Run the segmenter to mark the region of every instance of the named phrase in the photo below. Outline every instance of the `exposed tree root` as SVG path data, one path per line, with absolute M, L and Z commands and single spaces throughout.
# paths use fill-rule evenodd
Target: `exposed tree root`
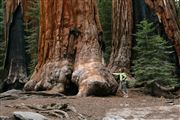
M 35 95 L 48 96 L 57 97 L 55 96 L 63 97 L 64 99 L 65 95 L 61 93 L 55 93 L 54 91 L 54 93 L 50 91 L 26 91 L 28 92 L 23 92 L 19 94 L 24 94 Z
M 68 104 L 61 104 L 51 103 L 53 104 L 41 105 L 28 105 L 22 104 L 24 105 L 7 106 L 8 107 L 13 107 L 21 109 L 29 109 L 37 111 L 37 112 L 46 114 L 52 116 L 57 117 L 62 119 L 66 119 L 70 120 L 72 117 L 70 113 L 69 112 L 73 113 L 75 116 L 76 117 L 80 119 L 81 120 L 86 120 L 86 117 L 79 113 L 77 111 L 73 106 L 69 106 Z
M 52 97 L 56 97 L 65 98 L 67 97 L 63 94 L 58 92 L 54 93 L 56 92 L 46 91 L 27 91 L 15 90 L 11 90 L 0 94 L 0 100 L 12 100 L 19 99 L 23 98 L 22 99 L 30 97 L 32 98 L 33 97 L 29 95 L 41 96 L 46 97 L 44 96 Z

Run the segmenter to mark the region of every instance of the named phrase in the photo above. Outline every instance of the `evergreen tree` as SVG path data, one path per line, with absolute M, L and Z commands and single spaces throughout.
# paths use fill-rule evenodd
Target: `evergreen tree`
M 39 50 L 37 50 L 39 34 L 39 29 L 40 13 L 39 0 L 36 0 L 32 1 L 28 1 L 30 6 L 29 10 L 27 11 L 30 11 L 25 14 L 30 17 L 30 21 L 29 19 L 28 23 L 25 23 L 25 36 L 26 48 L 26 52 L 28 60 L 26 61 L 28 61 L 27 66 L 28 64 L 28 70 L 30 75 L 31 75 L 34 69 L 37 62 L 37 51 Z
M 4 57 L 5 51 L 5 43 L 3 33 L 4 32 L 3 25 L 3 11 L 4 13 L 3 8 L 3 0 L 0 0 L 0 78 L 3 70 Z
M 178 22 L 179 24 L 179 28 L 180 26 L 180 0 L 175 0 L 176 4 L 176 9 Z
M 148 23 L 148 21 L 147 20 L 143 20 L 137 26 L 138 29 L 136 35 L 136 42 L 137 42 L 134 48 L 136 58 L 135 59 L 133 62 L 134 66 L 133 67 L 133 71 L 135 78 L 139 81 L 137 82 L 145 84 L 146 87 L 151 88 L 157 83 L 162 86 L 168 87 L 176 85 L 177 81 L 173 74 L 173 70 L 175 69 L 175 64 L 168 61 L 170 61 L 169 55 L 172 53 L 170 50 L 172 47 L 168 46 L 168 44 L 163 38 L 158 35 L 156 35 L 154 31 L 156 29 L 153 27 L 153 23 Z
M 108 60 L 110 55 L 111 49 L 112 31 L 111 33 L 112 19 L 112 0 L 98 0 L 98 5 L 100 17 L 101 22 L 103 29 L 103 41 L 105 45 L 104 47 L 106 48 L 102 51 L 104 51 L 104 56 L 106 63 Z

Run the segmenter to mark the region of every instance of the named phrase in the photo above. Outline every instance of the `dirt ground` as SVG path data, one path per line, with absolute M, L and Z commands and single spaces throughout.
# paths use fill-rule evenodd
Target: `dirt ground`
M 41 105 L 45 105 L 55 103 L 63 104 L 67 104 L 74 107 L 77 111 L 77 112 L 86 117 L 87 120 L 102 120 L 103 118 L 110 109 L 119 108 L 117 109 L 143 107 L 161 106 L 165 106 L 180 105 L 180 99 L 170 100 L 174 102 L 168 103 L 169 100 L 162 97 L 159 98 L 145 95 L 143 93 L 135 91 L 130 91 L 129 93 L 129 97 L 127 98 L 123 98 L 118 96 L 100 97 L 86 97 L 80 98 L 73 96 L 69 96 L 64 98 L 60 97 L 53 97 L 35 96 L 31 98 L 31 97 L 27 99 L 23 98 L 19 98 L 14 100 L 1 100 L 0 103 L 0 116 L 8 116 L 12 114 L 12 112 L 17 111 L 35 111 L 33 110 L 19 108 L 15 108 L 12 106 L 21 105 L 30 105 L 34 104 Z M 59 118 L 58 118 L 46 115 L 48 114 L 42 114 L 44 115 L 50 119 L 55 120 L 59 120 Z M 180 115 L 180 110 L 175 110 L 174 114 Z M 75 117 L 70 119 L 75 120 Z M 163 115 L 166 116 L 168 115 Z

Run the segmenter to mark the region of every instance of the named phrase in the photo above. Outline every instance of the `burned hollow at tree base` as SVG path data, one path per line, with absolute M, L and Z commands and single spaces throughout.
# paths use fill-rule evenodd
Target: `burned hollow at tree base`
M 23 3 L 20 1 L 15 1 L 6 1 L 5 4 L 5 20 L 4 20 L 6 24 L 5 25 L 5 35 L 6 45 L 7 49 L 6 49 L 4 66 L 5 76 L 3 87 L 2 89 L 5 91 L 11 89 L 22 89 L 26 81 L 27 77 L 26 61 L 25 56 L 25 44 L 24 39 L 23 16 Z

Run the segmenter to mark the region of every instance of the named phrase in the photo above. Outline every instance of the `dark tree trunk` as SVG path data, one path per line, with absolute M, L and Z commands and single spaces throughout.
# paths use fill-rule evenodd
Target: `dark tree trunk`
M 134 10 L 133 14 L 134 24 L 134 28 L 133 30 L 134 34 L 135 34 L 137 30 L 136 25 L 140 23 L 140 21 L 144 20 L 145 19 L 149 21 L 149 22 L 153 22 L 155 26 L 156 30 L 156 32 L 166 39 L 168 40 L 167 36 L 164 30 L 163 24 L 159 22 L 158 17 L 155 12 L 151 10 L 145 2 L 145 0 L 134 0 L 133 3 L 133 12 Z
M 133 0 L 133 9 L 134 13 L 133 11 L 134 20 L 135 22 L 133 23 L 137 24 L 144 19 L 147 19 L 152 21 L 155 20 L 154 16 L 156 15 L 152 12 L 150 10 L 146 4 L 144 0 Z
M 158 22 L 161 23 L 162 23 L 164 30 L 168 38 L 172 41 L 174 48 L 175 48 L 178 59 L 179 62 L 178 62 L 180 66 L 180 29 L 177 22 L 177 17 L 175 5 L 175 1 L 173 0 L 145 0 L 145 2 L 151 10 L 152 11 L 155 13 L 158 18 Z
M 131 56 L 132 40 L 133 21 L 133 11 L 132 0 L 113 0 L 112 4 L 113 4 L 113 18 L 112 38 L 112 49 L 109 63 L 108 67 L 111 71 L 112 72 L 125 72 L 130 75 Z
M 25 80 L 27 76 L 26 69 L 25 54 L 25 50 L 24 46 L 25 46 L 23 35 L 24 37 L 23 22 L 23 6 L 22 1 L 18 0 L 6 0 L 5 3 L 5 34 L 6 46 L 7 50 L 6 51 L 5 64 L 5 68 L 4 68 L 7 72 L 7 76 L 5 80 L 4 81 L 4 90 L 15 88 L 17 88 L 19 89 L 23 87 L 23 84 L 25 84 Z
M 32 76 L 30 81 L 25 85 L 25 90 L 48 90 L 51 92 L 59 92 L 64 93 L 68 88 L 71 84 L 75 84 L 79 89 L 78 96 L 97 95 L 107 95 L 115 93 L 117 88 L 117 84 L 110 72 L 102 65 L 102 58 L 99 38 L 97 34 L 101 35 L 102 31 L 97 10 L 96 0 L 45 0 L 41 0 L 40 3 L 41 8 L 40 33 L 38 56 L 38 63 Z

